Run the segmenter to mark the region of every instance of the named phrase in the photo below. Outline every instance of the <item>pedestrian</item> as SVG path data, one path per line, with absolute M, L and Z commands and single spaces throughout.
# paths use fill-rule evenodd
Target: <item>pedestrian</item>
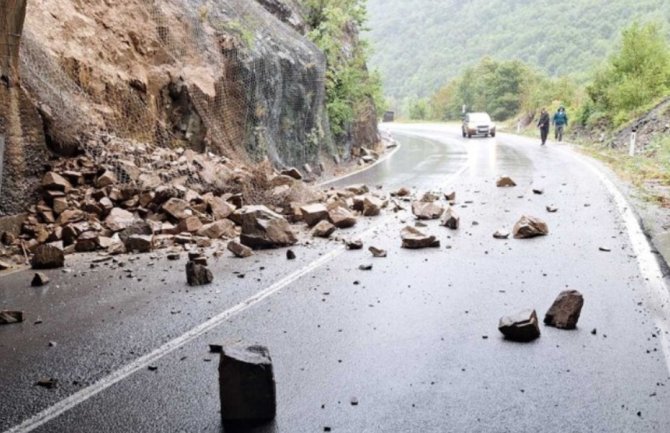
M 551 122 L 549 114 L 545 108 L 542 107 L 539 121 L 537 126 L 540 130 L 541 136 L 541 144 L 545 146 L 548 137 L 550 126 L 550 122 Z
M 553 122 L 555 129 L 555 139 L 560 142 L 563 138 L 564 131 L 568 124 L 568 117 L 565 108 L 561 105 L 558 110 L 553 117 Z

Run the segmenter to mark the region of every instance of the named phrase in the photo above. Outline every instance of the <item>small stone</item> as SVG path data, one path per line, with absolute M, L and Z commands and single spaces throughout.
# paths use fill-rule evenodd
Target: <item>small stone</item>
M 523 342 L 530 342 L 540 337 L 540 330 L 537 317 L 535 310 L 525 310 L 523 311 L 511 316 L 505 316 L 500 319 L 498 328 L 505 338 L 512 341 Z
M 580 316 L 584 301 L 581 292 L 574 290 L 568 290 L 560 293 L 546 314 L 544 320 L 545 325 L 552 326 L 561 329 L 575 329 Z
M 406 226 L 401 232 L 402 244 L 402 248 L 412 249 L 431 248 L 439 248 L 441 242 L 434 237 L 436 236 L 426 235 L 414 227 Z
M 276 415 L 276 392 L 272 361 L 267 348 L 259 345 L 246 345 L 241 343 L 231 346 L 224 347 L 221 356 L 219 367 L 219 379 L 221 410 L 221 414 L 224 424 L 231 421 L 266 421 L 274 419 Z
M 96 187 L 99 188 L 105 188 L 105 187 L 113 185 L 117 183 L 117 178 L 114 173 L 110 172 L 112 171 L 106 170 L 96 181 Z
M 180 254 L 176 253 L 172 253 L 167 255 L 167 259 L 171 261 L 176 261 L 180 260 Z
M 45 285 L 49 283 L 49 278 L 43 273 L 37 272 L 39 273 L 35 273 L 33 278 L 31 282 L 31 286 L 34 287 L 40 287 Z
M 24 313 L 21 311 L 0 311 L 0 325 L 19 323 L 24 321 Z
M 254 254 L 252 249 L 238 242 L 234 241 L 230 241 L 227 245 L 227 249 L 234 254 L 237 258 L 247 258 L 253 256 Z
M 553 206 L 546 206 L 546 208 L 547 212 L 552 213 L 554 213 L 558 212 L 558 208 L 557 208 Z
M 513 231 L 515 239 L 525 239 L 548 235 L 549 231 L 546 223 L 538 218 L 530 216 L 523 216 L 516 224 Z
M 412 193 L 411 192 L 408 188 L 404 187 L 401 187 L 400 189 L 392 193 L 393 196 L 400 197 L 405 197 L 410 195 Z
M 213 276 L 210 270 L 205 266 L 197 264 L 191 261 L 186 264 L 186 269 L 187 281 L 188 285 L 193 286 L 200 286 L 209 284 L 213 282 Z
M 420 220 L 432 220 L 440 218 L 445 211 L 443 207 L 433 201 L 416 201 L 412 203 L 412 211 L 415 217 Z
M 353 213 L 347 209 L 341 206 L 338 206 L 328 211 L 328 219 L 336 228 L 343 229 L 349 228 L 354 226 L 357 222 L 357 220 Z
M 58 380 L 53 378 L 46 378 L 38 380 L 35 384 L 35 386 L 39 386 L 48 389 L 53 389 L 57 387 L 58 385 Z
M 513 187 L 517 186 L 517 185 L 513 179 L 507 176 L 501 176 L 496 182 L 496 186 L 500 188 Z
M 508 239 L 510 235 L 510 232 L 502 229 L 498 229 L 493 235 L 494 238 L 497 239 Z
M 348 240 L 347 242 L 346 240 L 346 245 L 347 249 L 352 250 L 358 250 L 362 249 L 364 245 L 362 241 L 363 240 Z
M 291 249 L 287 250 L 286 255 L 287 260 L 295 260 L 296 258 L 296 257 L 295 253 L 291 250 L 289 250 Z
M 599 251 L 604 252 L 611 252 L 611 249 L 607 247 L 599 247 Z
M 223 346 L 219 344 L 209 344 L 209 347 L 210 353 L 216 353 L 220 354 L 223 353 Z
M 440 224 L 452 230 L 457 230 L 460 225 L 460 218 L 456 212 L 453 208 L 449 207 L 444 213 L 441 220 Z
M 540 195 L 544 194 L 544 190 L 545 189 L 535 188 L 532 190 L 534 194 L 539 195 Z
M 296 180 L 302 180 L 303 178 L 302 174 L 300 172 L 297 168 L 292 167 L 281 172 L 281 175 L 290 177 Z
M 371 264 L 362 264 L 359 266 L 359 270 L 365 271 L 369 271 L 373 269 L 373 265 Z
M 370 253 L 371 252 L 374 257 L 379 258 L 383 258 L 387 257 L 387 253 L 385 250 L 372 246 L 370 247 L 369 248 Z
M 452 202 L 456 200 L 456 192 L 454 191 L 450 191 L 452 192 L 446 193 L 444 195 L 445 199 L 448 201 Z

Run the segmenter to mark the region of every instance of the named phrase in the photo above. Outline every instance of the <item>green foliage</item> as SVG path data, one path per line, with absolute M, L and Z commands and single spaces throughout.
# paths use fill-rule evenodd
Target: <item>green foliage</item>
M 312 29 L 309 34 L 310 39 L 325 53 L 327 62 L 326 87 L 327 106 L 331 128 L 335 136 L 343 136 L 351 124 L 369 110 L 371 105 L 383 110 L 384 100 L 379 73 L 369 73 L 367 68 L 368 46 L 365 41 L 360 41 L 356 33 L 366 21 L 366 12 L 364 0 L 303 0 L 308 12 L 308 23 Z
M 534 113 L 542 106 L 562 105 L 571 105 L 575 103 L 579 92 L 571 80 L 567 78 L 552 79 L 536 71 L 529 66 L 519 61 L 508 61 L 502 62 L 486 57 L 475 66 L 466 69 L 464 73 L 437 91 L 430 99 L 430 116 L 437 120 L 452 120 L 461 117 L 463 104 L 468 111 L 487 111 L 495 120 L 504 120 L 515 116 L 521 112 Z
M 598 2 L 591 0 L 552 1 L 546 0 L 368 0 L 369 23 L 370 31 L 368 37 L 375 47 L 375 52 L 371 59 L 371 65 L 381 70 L 387 95 L 400 101 L 406 98 L 426 97 L 432 94 L 486 56 L 494 56 L 498 59 L 517 59 L 553 77 L 570 76 L 582 85 L 588 80 L 592 68 L 613 52 L 620 30 L 636 20 L 643 22 L 653 19 L 670 21 L 670 2 L 666 0 L 611 0 Z
M 409 112 L 409 116 L 411 120 L 422 120 L 428 118 L 429 109 L 427 100 L 423 99 L 418 100 L 410 102 Z
M 641 110 L 645 109 L 670 92 L 670 49 L 667 39 L 657 24 L 642 25 L 635 22 L 630 28 L 624 29 L 621 46 L 596 73 L 593 83 L 587 87 L 588 94 L 598 110 L 606 113 L 615 127 L 628 121 Z

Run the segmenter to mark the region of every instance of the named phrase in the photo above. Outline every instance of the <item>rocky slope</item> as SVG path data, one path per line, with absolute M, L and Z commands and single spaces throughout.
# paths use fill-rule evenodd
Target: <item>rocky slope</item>
M 318 172 L 320 158 L 342 153 L 331 137 L 325 107 L 325 57 L 304 35 L 306 27 L 298 1 L 289 0 L 131 0 L 112 5 L 107 0 L 33 0 L 28 3 L 19 59 L 21 84 L 11 91 L 21 95 L 12 112 L 19 113 L 24 131 L 5 146 L 0 215 L 20 212 L 35 201 L 26 201 L 45 172 L 46 148 L 59 155 L 84 154 L 100 167 L 118 167 L 117 160 L 136 161 L 138 145 L 151 155 L 157 148 L 190 149 L 198 153 L 213 153 L 244 164 L 268 158 L 277 168 L 310 164 Z M 0 138 L 11 137 L 2 123 L 0 127 Z M 367 129 L 376 132 L 375 119 L 369 119 Z M 18 0 L 1 0 L 0 5 L 11 5 Z M 0 112 L 0 119 L 8 119 L 7 110 Z

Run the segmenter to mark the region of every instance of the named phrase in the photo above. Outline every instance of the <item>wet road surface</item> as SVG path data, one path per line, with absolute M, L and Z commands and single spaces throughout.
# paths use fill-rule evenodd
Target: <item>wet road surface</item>
M 186 287 L 183 274 L 184 260 L 169 263 L 163 254 L 120 258 L 91 266 L 94 256 L 67 257 L 68 272 L 50 271 L 51 284 L 41 289 L 30 288 L 30 271 L 0 277 L 0 309 L 25 309 L 29 319 L 23 324 L 0 327 L 0 431 L 80 432 L 221 432 L 217 377 L 218 356 L 208 352 L 208 344 L 243 340 L 268 345 L 273 358 L 278 392 L 278 414 L 275 424 L 245 431 L 270 432 L 416 432 L 670 432 L 666 320 L 668 299 L 653 263 L 642 263 L 644 242 L 629 233 L 629 225 L 611 191 L 569 151 L 552 144 L 542 149 L 535 140 L 502 135 L 494 139 L 461 139 L 457 128 L 433 125 L 391 126 L 392 131 L 402 146 L 398 152 L 370 170 L 331 184 L 337 186 L 352 183 L 381 184 L 387 191 L 404 185 L 418 191 L 455 189 L 462 229 L 453 232 L 431 221 L 424 230 L 442 240 L 441 249 L 414 251 L 400 249 L 399 229 L 414 222 L 408 211 L 362 220 L 356 228 L 339 233 L 388 250 L 389 258 L 373 259 L 367 251 L 344 251 L 336 241 L 319 241 L 294 248 L 299 260 L 287 261 L 283 250 L 262 252 L 250 259 L 210 258 L 215 284 L 201 288 Z M 542 337 L 529 345 L 506 342 L 496 329 L 499 316 L 534 307 L 542 317 L 558 293 L 568 287 L 583 292 L 585 304 L 577 331 L 563 331 L 542 326 Z M 499 227 L 509 230 L 523 213 L 541 217 L 549 224 L 550 236 L 530 240 L 493 240 L 492 235 Z M 504 174 L 512 176 L 519 186 L 502 190 L 494 187 L 497 176 Z M 59 379 L 59 388 L 47 390 L 32 385 L 45 376 Z M 182 336 L 210 319 L 213 325 L 189 336 Z M 359 271 L 362 263 L 373 263 L 373 271 Z M 557 214 L 546 213 L 547 204 L 560 208 Z M 533 186 L 545 189 L 544 195 L 532 194 Z

